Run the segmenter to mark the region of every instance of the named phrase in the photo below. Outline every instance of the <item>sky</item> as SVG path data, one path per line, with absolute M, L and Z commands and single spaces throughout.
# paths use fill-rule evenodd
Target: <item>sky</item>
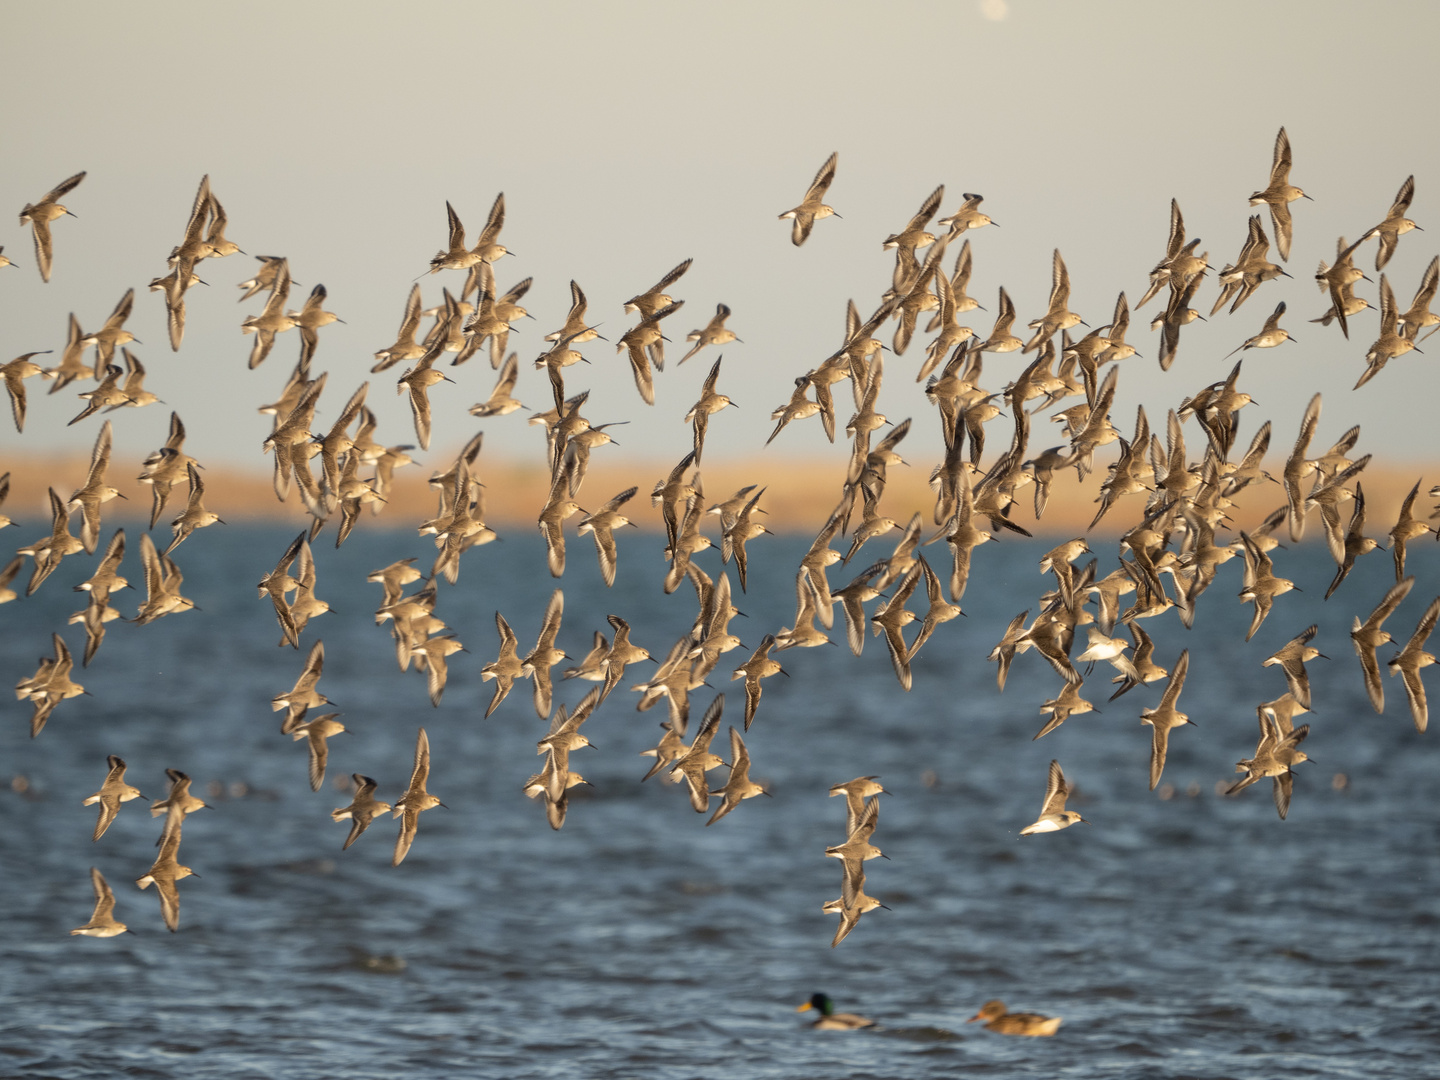
M 1409 355 L 1352 393 L 1379 320 L 1372 310 L 1353 319 L 1350 339 L 1308 322 L 1329 306 L 1311 277 L 1319 260 L 1382 219 L 1405 176 L 1417 177 L 1411 216 L 1426 230 L 1405 236 L 1387 272 L 1403 309 L 1440 244 L 1440 150 L 1427 78 L 1440 10 L 1429 4 L 1384 6 L 1357 22 L 1355 4 L 946 2 L 794 4 L 276 4 L 54 4 L 50 39 L 8 34 L 0 51 L 13 102 L 0 118 L 0 203 L 15 212 L 76 170 L 89 175 L 63 202 L 78 216 L 56 222 L 54 280 L 41 284 L 25 227 L 0 221 L 0 242 L 18 267 L 0 270 L 0 353 L 63 348 L 68 313 L 97 328 L 128 286 L 139 290 L 130 328 L 161 405 L 115 414 L 116 458 L 138 458 L 163 443 L 172 407 L 190 428 L 187 449 L 204 463 L 268 468 L 260 449 L 271 421 L 254 410 L 277 396 L 298 355 L 297 334 L 282 335 L 264 366 L 250 372 L 240 322 L 262 302 L 235 302 L 259 255 L 289 256 L 295 308 L 317 282 L 344 323 L 323 328 L 314 369 L 331 373 L 316 425 L 326 427 L 354 388 L 367 379 L 384 443 L 414 443 L 408 407 L 390 372 L 371 376 L 372 354 L 393 340 L 411 283 L 445 243 L 448 199 L 474 237 L 498 191 L 507 197 L 499 287 L 533 276 L 525 319 L 510 339 L 522 362 L 516 397 L 540 411 L 549 391 L 530 363 L 564 318 L 575 278 L 607 338 L 582 348 L 591 365 L 567 371 L 571 392 L 589 388 L 591 422 L 619 421 L 617 454 L 675 461 L 690 447 L 686 413 L 716 356 L 725 355 L 719 388 L 739 406 L 712 419 L 707 455 L 768 461 L 845 457 L 810 419 L 763 445 L 796 379 L 840 347 L 849 298 L 868 315 L 889 283 L 893 258 L 881 245 L 943 183 L 942 216 L 975 191 L 999 226 L 974 232 L 972 293 L 988 309 L 964 320 L 986 336 L 1002 284 L 1016 301 L 1020 326 L 1044 313 L 1056 247 L 1073 275 L 1072 307 L 1093 326 L 1108 322 L 1119 291 L 1137 300 L 1164 248 L 1172 196 L 1216 268 L 1236 258 L 1245 237 L 1249 193 L 1266 185 L 1277 128 L 1286 125 L 1295 151 L 1292 179 L 1315 199 L 1296 203 L 1292 279 L 1265 284 L 1239 312 L 1187 327 L 1175 367 L 1161 374 L 1149 323 L 1164 295 L 1134 318 L 1113 417 L 1127 432 L 1142 401 L 1159 430 L 1165 409 L 1229 372 L 1229 358 L 1283 299 L 1297 343 L 1247 355 L 1242 385 L 1257 401 L 1242 423 L 1242 442 L 1268 417 L 1283 454 L 1312 392 L 1326 394 L 1318 445 L 1362 423 L 1361 449 L 1391 460 L 1434 460 L 1434 357 Z M 686 257 L 695 263 L 671 291 L 687 304 L 666 325 L 671 358 L 723 301 L 742 340 L 656 375 L 656 407 L 644 406 L 613 343 L 633 320 L 620 306 Z M 161 296 L 144 290 L 181 236 L 198 181 L 207 172 L 245 255 L 202 263 L 181 352 L 168 348 Z M 482 354 L 434 390 L 433 465 L 482 427 L 488 456 L 543 460 L 543 437 L 520 414 L 478 422 L 465 409 L 488 396 L 495 376 Z M 49 397 L 33 379 L 26 433 L 0 427 L 0 453 L 88 452 L 98 420 L 67 427 L 86 383 Z M 901 357 L 889 356 L 879 409 L 893 420 L 916 417 L 906 456 L 924 462 L 939 458 L 939 429 L 915 381 L 927 335 Z M 840 212 L 796 249 L 779 214 L 795 204 L 832 150 L 840 165 L 826 200 Z M 1025 363 L 1018 355 L 986 357 L 987 385 L 998 391 Z M 464 277 L 450 270 L 421 280 L 427 307 Z M 1032 453 L 1056 440 L 1037 422 Z M 1362 281 L 1356 292 L 1378 303 L 1378 285 Z M 1374 278 L 1372 241 L 1357 260 Z M 1009 420 L 989 429 L 1003 446 Z M 1207 314 L 1217 285 L 1199 294 Z

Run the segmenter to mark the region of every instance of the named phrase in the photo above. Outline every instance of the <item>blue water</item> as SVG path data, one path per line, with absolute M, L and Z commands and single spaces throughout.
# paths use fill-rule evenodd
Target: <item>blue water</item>
M 595 745 L 571 760 L 595 787 L 575 789 L 562 832 L 521 791 L 544 728 L 522 683 L 488 722 L 480 670 L 499 648 L 492 615 L 501 609 L 528 650 L 552 587 L 539 537 L 522 528 L 469 553 L 436 610 L 471 651 L 454 655 L 442 707 L 429 706 L 423 675 L 400 672 L 366 572 L 432 548 L 409 532 L 376 530 L 368 518 L 340 551 L 318 540 L 319 594 L 338 610 L 313 620 L 302 642 L 326 641 L 325 691 L 354 734 L 333 738 L 326 787 L 309 791 L 304 746 L 281 736 L 268 699 L 291 686 L 305 653 L 276 647 L 280 629 L 254 587 L 293 536 L 280 529 L 214 526 L 176 550 L 198 611 L 139 627 L 117 622 L 82 681 L 91 694 L 62 703 L 38 740 L 28 739 L 29 703 L 14 703 L 0 732 L 0 777 L 25 776 L 29 790 L 0 789 L 0 1076 L 53 1077 L 768 1077 L 1434 1077 L 1440 1022 L 1435 736 L 1414 731 L 1398 680 L 1386 679 L 1387 713 L 1373 714 L 1345 631 L 1381 597 L 1393 572 L 1383 553 L 1364 559 L 1329 604 L 1320 601 L 1333 570 L 1323 544 L 1276 552 L 1277 571 L 1300 584 L 1248 645 L 1238 559 L 1222 568 L 1189 632 L 1170 614 L 1148 623 L 1165 667 L 1187 646 L 1193 659 L 1164 778 L 1174 796 L 1148 792 L 1149 729 L 1138 722 L 1163 683 L 1105 705 L 1108 666 L 1096 667 L 1085 694 L 1102 708 L 1032 743 L 1060 679 L 1033 653 L 1017 658 L 1003 696 L 984 657 L 1011 618 L 1049 586 L 1035 562 L 1055 538 L 980 548 L 962 619 L 943 625 L 916 660 L 913 692 L 902 693 L 878 639 L 857 659 L 842 645 L 779 654 L 790 676 L 769 679 L 747 746 L 774 798 L 749 800 L 708 830 L 680 788 L 642 777 L 664 708 L 637 714 L 628 678 L 585 728 Z M 691 588 L 664 597 L 659 539 L 624 535 L 615 589 L 602 587 L 588 540 L 572 541 L 560 645 L 578 659 L 611 611 L 630 621 L 636 642 L 661 655 L 695 617 Z M 1259 662 L 1313 620 L 1329 659 L 1311 662 L 1316 710 L 1288 821 L 1277 819 L 1266 780 L 1233 800 L 1215 794 L 1256 744 L 1255 704 L 1284 693 L 1284 678 Z M 165 767 L 184 769 L 213 808 L 188 819 L 180 856 L 199 876 L 182 882 L 180 933 L 166 933 L 154 895 L 131 884 L 152 862 L 159 822 L 133 801 L 97 844 L 84 797 L 100 787 L 107 753 L 121 754 L 146 796 L 163 797 Z M 407 782 L 417 726 L 425 726 L 435 755 L 429 786 L 449 807 L 426 812 L 407 862 L 390 867 L 395 823 L 381 820 L 348 852 L 328 811 L 349 801 L 330 782 L 353 771 L 373 776 L 390 802 Z M 834 918 L 820 908 L 839 894 L 840 868 L 822 849 L 844 840 L 844 808 L 827 787 L 865 773 L 886 783 L 866 890 L 884 903 L 833 951 Z M 84 635 L 65 625 L 94 560 L 70 558 L 36 595 L 0 608 L 0 677 L 27 677 L 59 628 L 79 657 Z M 752 543 L 751 584 L 734 627 L 749 648 L 793 618 L 793 570 L 809 538 L 765 537 Z M 1020 839 L 1037 814 L 1050 758 L 1061 760 L 1089 826 Z M 1065 1019 L 1055 1039 L 1008 1039 L 964 1022 L 988 998 Z M 90 916 L 89 866 L 105 872 L 132 933 L 106 940 L 67 936 Z M 813 1032 L 793 1008 L 819 989 L 882 1026 L 858 1033 Z M 1388 626 L 1406 636 L 1440 584 L 1435 544 L 1412 546 L 1417 587 Z M 725 680 L 745 652 L 726 654 L 696 708 L 726 690 L 726 722 L 743 717 L 743 692 Z M 593 683 L 557 682 L 557 700 L 573 704 Z M 126 576 L 141 580 L 133 524 Z M 7 534 L 22 543 L 46 528 L 33 521 Z M 122 591 L 115 602 L 130 616 L 139 598 Z

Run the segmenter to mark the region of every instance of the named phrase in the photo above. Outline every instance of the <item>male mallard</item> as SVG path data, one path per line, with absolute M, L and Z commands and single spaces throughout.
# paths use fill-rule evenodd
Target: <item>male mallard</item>
M 832 1000 L 824 993 L 816 993 L 805 1003 L 797 1007 L 797 1011 L 818 1010 L 820 1015 L 811 1026 L 820 1030 L 852 1030 L 874 1026 L 876 1021 L 851 1013 L 835 1013 Z

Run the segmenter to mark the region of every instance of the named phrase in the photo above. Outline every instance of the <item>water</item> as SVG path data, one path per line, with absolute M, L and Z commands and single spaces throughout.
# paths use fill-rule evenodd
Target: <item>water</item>
M 423 676 L 397 671 L 391 639 L 370 617 L 381 592 L 364 573 L 429 548 L 410 533 L 372 530 L 368 519 L 339 552 L 318 544 L 319 593 L 339 610 L 313 620 L 302 645 L 323 636 L 328 657 L 321 685 L 354 733 L 333 739 L 326 788 L 309 792 L 304 747 L 281 736 L 268 699 L 291 686 L 305 653 L 274 647 L 281 631 L 253 587 L 290 540 L 283 530 L 216 526 L 178 548 L 187 594 L 204 609 L 139 628 L 117 622 L 82 681 L 93 695 L 63 702 L 38 740 L 28 739 L 29 703 L 14 704 L 0 733 L 0 776 L 26 775 L 30 791 L 1 790 L 0 1077 L 262 1077 L 948 1077 L 962 1071 L 1009 1077 L 1432 1077 L 1440 1014 L 1433 737 L 1414 732 L 1399 681 L 1386 678 L 1387 714 L 1372 712 L 1345 631 L 1383 595 L 1392 569 L 1383 554 L 1365 558 L 1329 605 L 1320 600 L 1333 569 L 1322 544 L 1277 553 L 1277 571 L 1299 582 L 1248 646 L 1238 560 L 1223 568 L 1188 633 L 1172 615 L 1149 621 L 1162 665 L 1191 649 L 1191 673 L 1180 703 L 1196 724 L 1174 731 L 1164 780 L 1177 790 L 1167 801 L 1148 791 L 1149 730 L 1137 720 L 1163 683 L 1104 704 L 1105 665 L 1086 684 L 1101 709 L 1031 743 L 1060 679 L 1033 653 L 1018 658 L 1002 696 L 984 656 L 1011 618 L 1048 586 L 1034 568 L 1050 541 L 995 543 L 979 551 L 962 618 L 942 627 L 916 660 L 913 693 L 901 693 L 879 639 L 857 660 L 842 645 L 780 654 L 790 676 L 769 679 L 747 746 L 774 798 L 750 800 L 709 830 L 678 787 L 640 780 L 664 710 L 636 713 L 626 680 L 585 729 L 596 745 L 571 761 L 595 786 L 574 790 L 568 822 L 557 834 L 520 791 L 544 728 L 522 683 L 488 722 L 480 670 L 499 647 L 492 614 L 501 609 L 528 650 L 551 588 L 540 540 L 522 529 L 469 554 L 436 611 L 471 649 L 454 657 L 442 707 L 429 707 Z M 632 622 L 634 641 L 661 655 L 694 617 L 693 591 L 662 596 L 660 540 L 623 536 L 616 588 L 602 588 L 588 541 L 572 542 L 560 646 L 579 658 L 610 611 Z M 1255 705 L 1284 693 L 1284 678 L 1259 662 L 1313 620 L 1329 660 L 1310 664 L 1317 708 L 1288 821 L 1277 820 L 1266 780 L 1234 800 L 1214 794 L 1256 743 Z M 120 753 L 146 796 L 163 797 L 165 766 L 184 769 L 213 807 L 188 819 L 180 858 L 200 876 L 181 882 L 181 932 L 166 933 L 153 892 L 132 886 L 152 861 L 159 823 L 132 801 L 98 844 L 89 842 L 95 811 L 79 804 L 104 778 L 106 753 Z M 355 770 L 375 777 L 390 801 L 405 783 L 418 725 L 435 752 L 430 787 L 449 807 L 426 812 L 407 862 L 391 869 L 394 823 L 380 820 L 349 852 L 327 811 L 349 800 L 329 782 Z M 839 895 L 840 866 L 821 852 L 844 839 L 844 805 L 825 796 L 830 784 L 873 772 L 886 784 L 866 891 L 884 901 L 837 950 L 823 903 Z M 0 609 L 3 678 L 27 677 L 59 628 L 78 657 L 84 636 L 63 625 L 94 562 L 70 558 L 36 595 Z M 793 617 L 793 569 L 809 540 L 765 537 L 755 543 L 738 632 L 749 647 Z M 1037 815 L 1050 758 L 1060 759 L 1089 825 L 1022 840 L 1016 833 Z M 963 1023 L 988 997 L 1066 1019 L 1055 1039 L 1007 1039 Z M 131 933 L 107 941 L 66 936 L 90 915 L 89 865 L 106 873 Z M 819 989 L 884 1026 L 860 1033 L 812 1032 L 793 1008 Z M 1417 588 L 1389 625 L 1407 636 L 1440 581 L 1433 544 L 1412 549 Z M 724 680 L 745 654 L 735 651 L 711 677 L 738 725 L 744 692 Z M 557 681 L 557 701 L 573 702 L 593 684 Z M 140 580 L 134 526 L 126 574 Z M 46 527 L 34 521 L 8 535 L 28 539 Z M 245 794 L 206 796 L 213 781 Z

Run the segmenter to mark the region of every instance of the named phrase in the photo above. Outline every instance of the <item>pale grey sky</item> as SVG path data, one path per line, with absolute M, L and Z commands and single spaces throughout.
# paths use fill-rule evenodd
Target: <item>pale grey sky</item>
M 1072 308 L 1103 325 L 1121 289 L 1136 301 L 1163 250 L 1172 195 L 1216 268 L 1237 256 L 1245 235 L 1248 195 L 1266 183 L 1276 129 L 1287 126 L 1295 151 L 1293 179 L 1316 199 L 1295 204 L 1294 277 L 1263 286 L 1238 314 L 1187 327 L 1175 368 L 1160 374 L 1148 321 L 1164 297 L 1135 319 L 1113 417 L 1127 431 L 1142 400 L 1153 419 L 1231 367 L 1224 355 L 1254 333 L 1281 298 L 1299 343 L 1248 355 L 1244 384 L 1256 398 L 1241 435 L 1272 418 L 1278 448 L 1291 438 L 1310 393 L 1327 394 L 1319 442 L 1362 422 L 1362 448 L 1393 459 L 1434 457 L 1435 356 L 1405 356 L 1359 392 L 1350 391 L 1379 323 L 1374 311 L 1354 318 L 1350 338 L 1306 322 L 1328 306 L 1311 279 L 1318 260 L 1381 219 L 1406 175 L 1417 177 L 1411 216 L 1429 231 L 1406 235 L 1387 272 L 1404 307 L 1440 243 L 1440 154 L 1429 74 L 1440 18 L 1435 4 L 1231 3 L 780 3 L 278 4 L 261 0 L 243 5 L 55 3 L 47 35 L 6 34 L 0 50 L 12 106 L 3 112 L 0 241 L 20 268 L 0 271 L 0 353 L 63 347 L 67 311 L 97 328 L 128 286 L 140 290 L 131 324 L 153 389 L 188 422 L 191 452 L 207 463 L 267 465 L 259 450 L 271 422 L 253 410 L 276 396 L 299 350 L 292 332 L 253 373 L 239 323 L 261 305 L 235 301 L 256 263 L 245 255 L 203 263 L 182 351 L 168 349 L 161 296 L 143 291 L 179 238 L 200 176 L 207 171 L 230 216 L 229 236 L 251 254 L 286 254 L 298 282 L 293 306 L 319 281 L 345 324 L 323 329 L 314 369 L 331 372 L 320 424 L 367 378 L 384 442 L 414 442 L 406 401 L 393 393 L 397 370 L 371 378 L 372 352 L 392 342 L 411 281 L 444 243 L 447 198 L 474 235 L 499 190 L 509 205 L 498 285 L 534 276 L 527 319 L 510 338 L 523 363 L 517 397 L 545 409 L 549 390 L 529 364 L 566 313 L 569 279 L 579 280 L 612 343 L 632 320 L 619 305 L 687 256 L 695 265 L 672 291 L 688 303 L 665 327 L 676 345 L 725 301 L 744 344 L 729 344 L 720 387 L 742 406 L 712 420 L 708 457 L 831 453 L 815 420 L 792 426 L 765 452 L 770 410 L 787 400 L 793 381 L 839 346 L 847 298 L 869 313 L 889 281 L 893 257 L 880 247 L 937 184 L 947 185 L 942 215 L 975 190 L 1000 226 L 975 233 L 972 293 L 990 310 L 967 319 L 984 336 L 1003 283 L 1025 322 L 1043 313 L 1056 246 L 1073 274 Z M 592 365 L 569 371 L 571 390 L 590 387 L 592 421 L 632 420 L 616 433 L 625 453 L 679 458 L 690 440 L 682 420 L 717 352 L 657 375 L 655 408 L 640 403 L 624 356 L 598 341 L 583 348 Z M 434 460 L 484 425 L 488 454 L 541 458 L 544 440 L 519 414 L 479 423 L 464 411 L 489 394 L 494 374 L 480 356 L 435 390 Z M 0 424 L 0 450 L 88 449 L 99 422 L 64 425 L 80 409 L 75 385 L 50 398 L 34 379 L 26 434 Z M 916 417 L 906 456 L 926 465 L 939 453 L 938 427 L 916 382 L 925 336 L 889 364 L 879 407 L 893 419 Z M 65 201 L 79 217 L 55 223 L 55 277 L 42 285 L 17 210 L 80 168 L 90 175 Z M 829 201 L 844 219 L 823 221 L 799 250 L 776 215 L 794 204 L 831 150 L 841 154 Z M 164 441 L 167 407 L 116 413 L 116 457 L 137 457 Z M 1024 365 L 1017 355 L 986 358 L 987 383 L 997 390 Z M 464 279 L 453 270 L 421 281 L 427 306 Z M 1054 442 L 1049 425 L 1037 423 L 1032 450 Z M 1359 259 L 1373 276 L 1373 244 Z M 1214 280 L 1199 295 L 1208 313 Z

